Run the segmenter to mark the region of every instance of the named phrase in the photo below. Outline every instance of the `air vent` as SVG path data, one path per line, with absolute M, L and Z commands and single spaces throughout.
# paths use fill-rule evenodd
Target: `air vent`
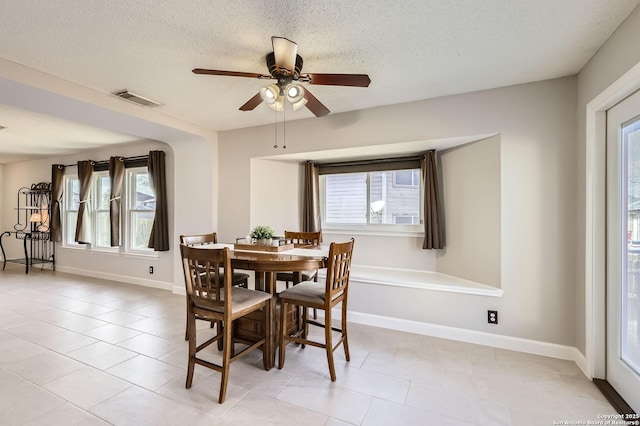
M 155 101 L 143 96 L 134 93 L 127 90 L 124 90 L 119 92 L 113 93 L 117 96 L 130 101 L 144 106 L 153 107 L 164 105 L 162 103 Z

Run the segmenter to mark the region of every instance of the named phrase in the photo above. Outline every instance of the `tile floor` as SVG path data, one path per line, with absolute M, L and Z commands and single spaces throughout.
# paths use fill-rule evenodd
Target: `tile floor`
M 232 365 L 226 403 L 218 405 L 219 374 L 197 365 L 192 390 L 184 389 L 187 360 L 187 343 L 183 340 L 185 316 L 184 297 L 160 290 L 47 271 L 32 270 L 28 276 L 17 264 L 0 273 L 0 425 L 183 425 L 289 425 L 552 425 L 556 421 L 598 421 L 598 414 L 616 414 L 613 408 L 572 362 L 350 323 L 351 362 L 346 363 L 343 352 L 337 351 L 337 383 L 330 382 L 323 350 L 311 347 L 302 350 L 289 344 L 285 367 L 264 372 L 259 351 L 255 352 Z M 212 331 L 202 322 L 198 331 L 204 339 Z M 210 356 L 217 352 L 212 344 Z

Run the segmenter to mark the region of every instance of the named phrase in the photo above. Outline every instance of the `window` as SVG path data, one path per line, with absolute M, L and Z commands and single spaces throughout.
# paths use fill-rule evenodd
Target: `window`
M 93 178 L 94 180 L 94 185 L 92 189 L 93 196 L 91 197 L 93 210 L 93 223 L 95 227 L 95 235 L 94 242 L 96 247 L 111 248 L 110 229 L 110 202 L 111 184 L 108 172 L 94 172 Z
M 63 243 L 66 245 L 78 245 L 75 241 L 75 233 L 78 211 L 80 202 L 79 197 L 79 181 L 77 176 L 65 176 L 64 181 L 64 192 L 62 205 L 63 209 L 63 218 L 62 222 L 63 230 Z
M 130 250 L 137 251 L 152 251 L 152 249 L 147 248 L 155 213 L 156 199 L 150 186 L 148 172 L 146 167 L 127 169 L 127 181 L 126 188 L 129 230 L 128 246 Z
M 155 213 L 155 197 L 150 187 L 147 167 L 127 168 L 122 197 L 121 231 L 125 236 L 124 251 L 149 253 L 154 251 L 147 247 Z M 118 250 L 111 246 L 110 205 L 111 184 L 108 171 L 97 171 L 93 173 L 90 197 L 92 210 L 93 242 L 91 248 Z M 87 247 L 75 242 L 75 233 L 79 202 L 79 181 L 76 175 L 66 175 L 64 182 L 64 193 L 62 206 L 63 216 L 63 245 L 70 247 Z
M 419 216 L 401 215 L 397 215 L 393 217 L 395 225 L 396 224 L 420 224 L 420 220 Z
M 321 174 L 320 178 L 323 225 L 329 227 L 334 226 L 365 225 L 419 225 L 421 218 L 421 191 L 420 168 L 416 169 L 371 171 L 352 173 L 341 173 Z
M 421 171 L 418 169 L 414 169 L 412 170 L 401 170 L 393 172 L 393 182 L 395 186 L 420 186 L 420 177 Z

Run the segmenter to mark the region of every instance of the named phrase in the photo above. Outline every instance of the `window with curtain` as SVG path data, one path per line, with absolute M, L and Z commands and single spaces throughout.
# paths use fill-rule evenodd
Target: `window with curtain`
M 150 186 L 148 170 L 145 166 L 140 168 L 128 169 L 125 189 L 125 193 L 127 201 L 126 205 L 128 212 L 127 216 L 130 229 L 127 246 L 133 251 L 151 252 L 154 250 L 148 247 L 148 243 L 153 225 L 156 207 L 156 198 Z
M 108 172 L 94 172 L 93 190 L 95 205 L 93 213 L 93 221 L 95 228 L 95 237 L 94 239 L 96 247 L 106 248 L 110 248 L 110 231 L 109 206 L 110 190 L 111 186 Z
M 348 164 L 342 163 L 328 165 L 320 165 L 320 199 L 323 223 L 323 228 L 368 227 L 379 231 L 387 229 L 392 230 L 420 231 L 422 212 L 421 204 L 422 184 L 419 159 L 402 159 L 395 161 L 379 161 L 357 162 Z
M 68 246 L 80 246 L 75 240 L 75 229 L 80 201 L 79 196 L 79 181 L 77 175 L 66 175 L 63 180 L 64 190 L 62 204 L 62 217 L 63 239 L 63 245 Z
M 121 249 L 128 253 L 139 253 L 150 254 L 154 250 L 147 247 L 154 219 L 156 199 L 150 187 L 147 166 L 143 167 L 134 167 L 126 169 L 125 183 L 122 189 L 123 209 L 121 219 L 121 230 L 125 243 Z M 90 249 L 118 251 L 119 247 L 111 247 L 110 205 L 111 183 L 108 171 L 99 171 L 93 173 L 92 182 L 92 199 L 95 200 L 92 212 L 92 232 L 94 237 Z M 79 181 L 77 175 L 65 175 L 64 180 L 64 195 L 62 204 L 63 228 L 63 245 L 67 247 L 86 247 L 74 241 L 75 229 L 79 205 Z

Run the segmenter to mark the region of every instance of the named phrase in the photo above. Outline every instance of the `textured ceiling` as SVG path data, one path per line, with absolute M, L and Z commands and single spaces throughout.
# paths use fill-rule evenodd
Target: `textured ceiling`
M 104 93 L 126 89 L 164 103 L 157 111 L 210 129 L 227 130 L 274 122 L 274 112 L 263 104 L 248 113 L 237 109 L 267 83 L 263 79 L 194 75 L 191 71 L 195 67 L 267 73 L 264 57 L 271 49 L 271 35 L 284 36 L 298 43 L 298 52 L 304 59 L 303 72 L 332 73 L 368 73 L 373 83 L 367 88 L 310 86 L 312 93 L 334 113 L 348 111 L 572 75 L 578 72 L 638 4 L 640 0 L 406 0 L 395 2 L 375 2 L 368 0 L 293 1 L 141 0 L 60 0 L 47 2 L 35 0 L 1 0 L 0 7 L 0 57 Z M 307 109 L 287 113 L 287 120 L 314 117 Z

